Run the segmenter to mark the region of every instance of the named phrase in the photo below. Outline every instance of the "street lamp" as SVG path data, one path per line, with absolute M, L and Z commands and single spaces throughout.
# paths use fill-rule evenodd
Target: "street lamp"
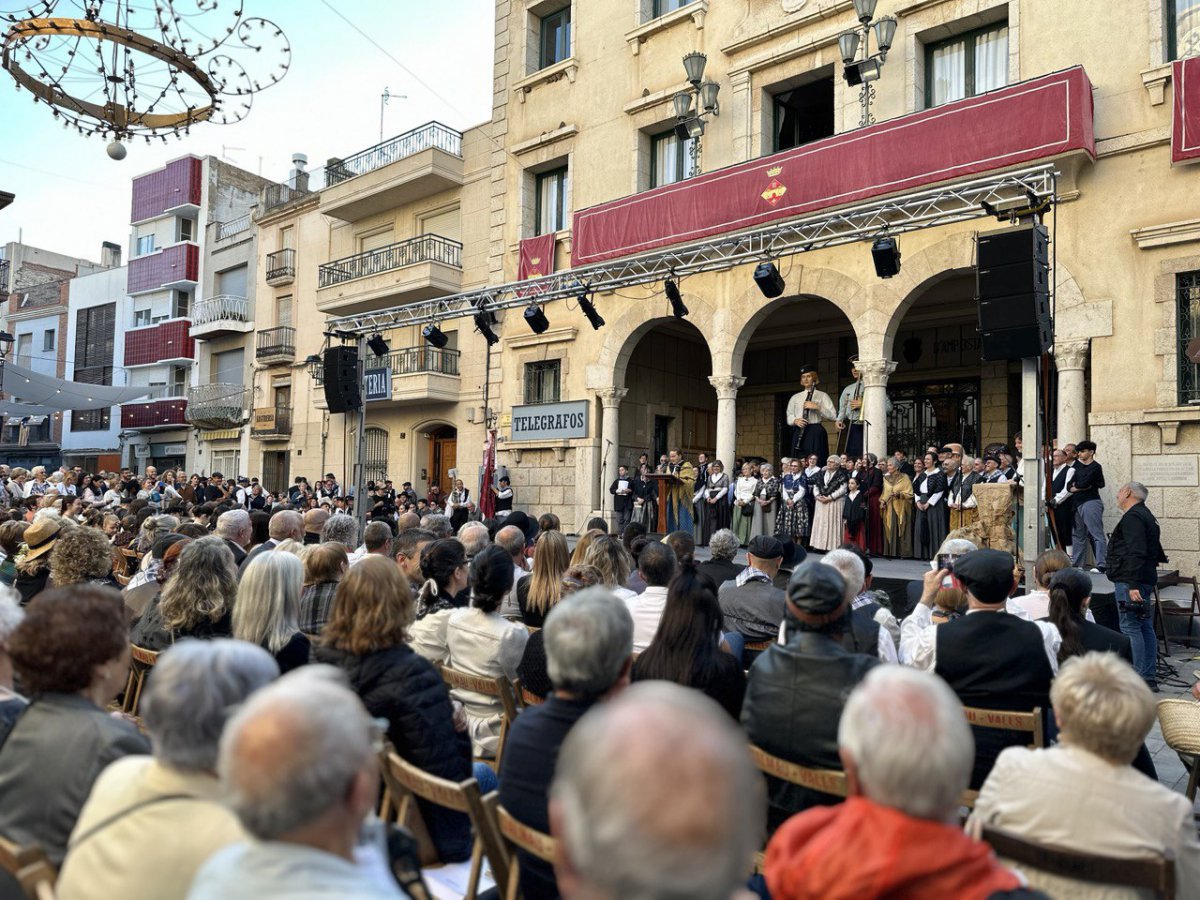
M 6 331 L 0 331 L 0 392 L 3 388 L 4 361 L 7 357 L 15 340 L 12 334 Z
M 838 35 L 839 50 L 844 63 L 844 78 L 848 86 L 861 86 L 860 97 L 862 112 L 860 119 L 860 127 L 874 124 L 875 120 L 870 111 L 870 106 L 876 94 L 872 82 L 879 78 L 894 40 L 897 24 L 895 17 L 887 16 L 873 21 L 878 0 L 853 0 L 854 9 L 860 24 L 860 28 Z M 871 34 L 873 30 L 879 50 L 874 54 L 870 52 Z M 859 59 L 860 47 L 863 55 Z
M 676 93 L 672 99 L 676 119 L 675 132 L 677 139 L 682 142 L 692 141 L 689 150 L 692 162 L 692 174 L 700 174 L 700 140 L 705 130 L 705 116 L 719 117 L 718 95 L 720 87 L 717 82 L 703 79 L 707 58 L 705 54 L 694 51 L 684 56 L 682 60 L 686 77 L 692 88 Z

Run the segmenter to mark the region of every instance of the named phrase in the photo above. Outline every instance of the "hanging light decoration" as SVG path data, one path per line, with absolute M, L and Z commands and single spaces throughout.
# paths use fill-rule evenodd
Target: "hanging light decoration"
M 0 22 L 9 26 L 0 37 L 0 66 L 38 103 L 49 105 L 55 119 L 82 135 L 109 138 L 108 155 L 117 160 L 126 157 L 125 141 L 142 136 L 147 143 L 189 133 L 193 125 L 208 122 L 227 125 L 247 117 L 255 94 L 281 81 L 291 65 L 291 48 L 284 31 L 267 19 L 244 16 L 245 0 L 45 0 L 6 10 L 0 0 Z

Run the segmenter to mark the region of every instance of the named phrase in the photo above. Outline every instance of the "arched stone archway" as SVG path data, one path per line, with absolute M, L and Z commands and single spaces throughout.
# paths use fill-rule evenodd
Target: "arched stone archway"
M 444 492 L 448 492 L 449 471 L 458 467 L 457 427 L 444 417 L 432 417 L 414 425 L 411 431 L 409 471 L 417 493 L 427 491 L 435 481 Z

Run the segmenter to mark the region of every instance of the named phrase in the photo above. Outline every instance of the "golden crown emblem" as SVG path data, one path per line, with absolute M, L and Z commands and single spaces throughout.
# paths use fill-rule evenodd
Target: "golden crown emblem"
M 535 266 L 540 265 L 541 261 L 541 258 L 531 258 L 530 263 Z
M 783 166 L 777 166 L 767 170 L 767 175 L 770 177 L 776 177 L 781 174 L 783 170 Z

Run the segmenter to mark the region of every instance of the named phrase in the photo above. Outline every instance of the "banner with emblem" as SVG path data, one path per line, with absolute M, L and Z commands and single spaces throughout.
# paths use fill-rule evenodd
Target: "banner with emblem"
M 1173 64 L 1173 79 L 1172 160 L 1173 164 L 1200 162 L 1200 55 L 1184 59 L 1176 60 Z M 1195 31 L 1195 42 L 1200 46 L 1200 5 L 1194 8 Z
M 554 273 L 554 258 L 556 235 L 553 231 L 539 236 L 521 240 L 518 272 L 518 280 L 535 279 Z M 522 296 L 534 295 L 539 292 L 535 289 L 529 289 L 522 292 Z

